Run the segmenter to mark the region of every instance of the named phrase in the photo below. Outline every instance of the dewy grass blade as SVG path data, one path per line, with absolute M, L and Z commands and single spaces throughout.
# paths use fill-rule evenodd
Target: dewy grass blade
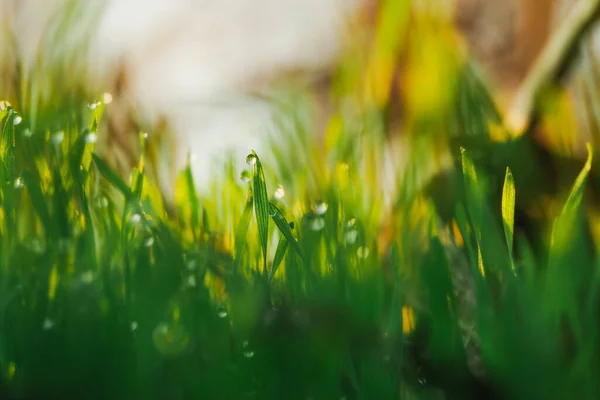
M 504 230 L 509 253 L 512 263 L 513 257 L 513 248 L 514 226 L 514 214 L 516 198 L 516 193 L 514 179 L 511 170 L 507 166 L 503 189 L 502 198 L 502 214 Z
M 269 205 L 269 212 L 274 222 L 280 231 L 284 236 L 297 254 L 303 259 L 302 251 L 296 239 L 293 235 L 291 226 L 290 225 L 281 212 L 276 206 L 271 203 Z
M 266 185 L 263 168 L 260 160 L 256 153 L 252 150 L 252 154 L 248 156 L 248 161 L 255 164 L 254 165 L 253 190 L 255 214 L 257 222 L 259 237 L 263 255 L 263 263 L 265 274 L 267 267 L 267 252 L 268 232 L 269 210 L 269 205 Z
M 289 242 L 284 235 L 281 235 L 276 250 L 272 265 L 271 270 L 269 274 L 269 280 L 272 280 L 279 267 L 285 256 L 287 250 L 289 246 Z

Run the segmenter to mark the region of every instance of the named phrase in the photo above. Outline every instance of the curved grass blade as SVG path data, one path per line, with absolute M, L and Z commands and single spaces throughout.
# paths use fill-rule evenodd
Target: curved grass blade
M 102 159 L 95 154 L 92 154 L 92 157 L 101 174 L 114 186 L 120 190 L 127 199 L 129 199 L 132 193 L 129 187 Z
M 510 258 L 512 263 L 513 257 L 513 249 L 514 227 L 514 214 L 516 198 L 516 194 L 514 178 L 509 167 L 507 167 L 503 189 L 502 198 L 502 216 L 505 235 Z
M 575 220 L 577 211 L 581 203 L 584 193 L 586 180 L 590 172 L 593 158 L 593 150 L 589 141 L 586 145 L 588 156 L 585 164 L 575 181 L 572 187 L 566 202 L 561 212 L 554 225 L 552 235 L 552 241 L 554 242 L 557 233 L 561 230 L 561 236 L 568 228 L 568 224 Z
M 269 210 L 269 205 L 266 185 L 263 168 L 260 160 L 256 153 L 253 150 L 249 159 L 254 161 L 253 193 L 255 214 L 259 233 L 259 237 L 263 255 L 264 270 L 266 273 L 267 265 L 267 252 L 268 232 Z
M 274 222 L 280 231 L 284 236 L 292 247 L 301 258 L 303 257 L 302 251 L 295 237 L 293 236 L 292 229 L 289 223 L 277 207 L 271 203 L 269 203 L 269 212 Z
M 289 246 L 289 242 L 284 235 L 281 235 L 277 246 L 270 273 L 269 274 L 269 280 L 272 280 L 279 267 L 285 256 L 287 250 Z

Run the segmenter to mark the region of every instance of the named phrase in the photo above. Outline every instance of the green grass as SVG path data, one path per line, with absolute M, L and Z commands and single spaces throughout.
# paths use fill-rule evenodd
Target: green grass
M 392 210 L 383 208 L 380 164 L 393 108 L 367 109 L 363 114 L 336 109 L 322 147 L 312 142 L 303 116 L 304 98 L 283 110 L 293 123 L 284 125 L 271 160 L 250 152 L 245 173 L 227 165 L 227 180 L 206 193 L 197 193 L 190 169 L 183 171 L 176 193 L 176 214 L 165 211 L 156 185 L 146 173 L 152 137 L 140 137 L 142 152 L 138 166 L 127 177 L 113 171 L 94 149 L 105 106 L 90 110 L 77 91 L 35 100 L 36 81 L 24 82 L 20 108 L 0 111 L 0 398 L 30 399 L 67 398 L 88 399 L 338 399 L 597 398 L 600 394 L 600 280 L 596 247 L 598 221 L 593 206 L 598 184 L 595 149 L 589 148 L 587 162 L 552 155 L 527 137 L 498 143 L 490 138 L 490 126 L 502 124 L 483 85 L 469 65 L 455 70 L 444 65 L 449 91 L 416 103 L 402 123 L 409 135 L 407 155 Z M 338 90 L 352 91 L 353 74 L 342 69 Z M 437 155 L 451 153 L 450 165 L 439 171 Z M 535 205 L 547 211 L 542 217 L 532 215 Z M 550 196 L 557 205 L 555 214 L 545 202 Z
M 514 185 L 522 171 L 505 172 L 500 197 L 490 200 L 490 178 L 474 162 L 467 147 L 462 150 L 461 194 L 453 216 L 461 235 L 443 229 L 431 202 L 418 190 L 402 190 L 393 217 L 395 228 L 391 243 L 378 241 L 376 220 L 360 190 L 368 190 L 360 177 L 359 163 L 342 168 L 344 175 L 322 182 L 319 201 L 269 195 L 263 163 L 255 153 L 248 155 L 250 182 L 231 182 L 226 196 L 239 201 L 221 214 L 196 193 L 189 171 L 185 171 L 178 219 L 166 215 L 140 165 L 127 182 L 93 153 L 97 112 L 83 107 L 64 118 L 62 134 L 31 130 L 27 120 L 10 108 L 2 112 L 0 263 L 0 363 L 3 393 L 10 398 L 422 398 L 478 397 L 478 383 L 467 367 L 481 357 L 487 384 L 497 396 L 516 398 L 594 398 L 597 394 L 599 283 L 594 245 L 584 241 L 582 197 L 593 153 L 576 181 L 555 225 L 545 265 L 540 265 L 524 236 L 515 231 L 514 208 L 520 192 Z M 343 181 L 355 182 L 359 188 L 343 188 Z M 228 231 L 228 211 L 236 216 Z

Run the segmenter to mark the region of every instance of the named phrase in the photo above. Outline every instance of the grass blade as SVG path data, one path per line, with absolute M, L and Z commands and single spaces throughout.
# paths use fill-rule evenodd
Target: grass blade
M 267 265 L 267 252 L 268 232 L 269 210 L 269 205 L 266 185 L 263 168 L 260 160 L 256 153 L 253 151 L 248 160 L 253 160 L 254 164 L 253 190 L 255 214 L 257 222 L 260 242 L 263 255 L 264 270 L 266 273 Z
M 502 214 L 504 230 L 509 253 L 511 260 L 513 259 L 513 248 L 514 226 L 514 217 L 516 194 L 514 178 L 510 169 L 507 166 L 502 196 Z
M 279 267 L 285 256 L 287 250 L 289 246 L 289 242 L 284 235 L 281 235 L 274 257 L 273 262 L 269 276 L 269 280 L 272 280 Z
M 199 216 L 200 207 L 196 189 L 194 182 L 193 175 L 190 162 L 188 160 L 188 164 L 185 171 L 186 182 L 187 186 L 190 205 L 191 211 L 191 215 L 192 231 L 195 237 L 199 233 L 200 219 L 200 214 Z
M 92 154 L 92 157 L 101 174 L 114 186 L 120 190 L 128 200 L 132 193 L 129 187 L 104 161 L 95 154 Z
M 291 226 L 277 207 L 271 203 L 269 203 L 269 214 L 271 215 L 274 222 L 280 231 L 291 245 L 292 247 L 301 258 L 303 257 L 301 248 L 296 239 L 293 235 Z
M 553 227 L 552 236 L 552 242 L 554 243 L 557 233 L 561 233 L 565 238 L 569 236 L 569 223 L 574 221 L 583 197 L 585 187 L 585 183 L 591 169 L 593 157 L 593 151 L 590 143 L 587 143 L 588 156 L 585 164 L 575 181 L 572 187 L 566 202 L 562 210 Z
M 247 234 L 249 226 L 253 204 L 253 197 L 252 190 L 250 187 L 248 194 L 245 207 L 235 232 L 234 245 L 234 252 L 235 256 L 234 261 L 234 271 L 236 271 L 239 265 L 244 248 L 246 244 Z

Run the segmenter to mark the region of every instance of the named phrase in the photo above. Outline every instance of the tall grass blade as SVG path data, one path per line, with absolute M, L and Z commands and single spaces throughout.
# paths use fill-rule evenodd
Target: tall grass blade
M 516 194 L 514 178 L 509 167 L 507 166 L 502 195 L 502 215 L 504 230 L 510 258 L 513 260 L 513 249 L 514 227 L 514 215 L 516 198 Z
M 266 184 L 262 164 L 257 154 L 253 150 L 252 155 L 255 159 L 254 167 L 253 190 L 255 214 L 257 222 L 260 243 L 262 249 L 264 270 L 266 274 L 267 268 L 267 254 L 268 232 L 269 210 L 269 205 Z

